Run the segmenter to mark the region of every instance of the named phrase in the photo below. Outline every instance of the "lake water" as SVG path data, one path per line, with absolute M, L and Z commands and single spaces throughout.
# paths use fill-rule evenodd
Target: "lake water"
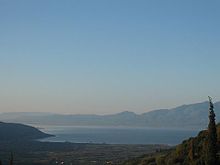
M 77 127 L 73 126 L 41 126 L 41 130 L 44 132 L 55 135 L 55 137 L 51 137 L 43 139 L 40 141 L 59 142 L 63 142 L 86 143 L 95 143 L 118 144 L 164 144 L 175 145 L 180 143 L 184 140 L 190 137 L 196 136 L 199 131 L 197 130 L 188 130 L 166 129 L 144 128 L 138 128 L 116 127 L 87 127 L 81 126 Z

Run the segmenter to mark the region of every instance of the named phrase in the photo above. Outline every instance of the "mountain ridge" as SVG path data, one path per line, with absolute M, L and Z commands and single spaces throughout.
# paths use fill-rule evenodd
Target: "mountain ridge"
M 137 114 L 133 112 L 128 111 L 124 111 L 116 114 L 104 115 L 97 115 L 91 114 L 87 115 L 83 115 L 77 114 L 79 115 L 70 114 L 72 115 L 58 114 L 52 114 L 44 113 L 36 115 L 30 115 L 29 111 L 28 115 L 16 113 L 14 116 L 12 112 L 10 118 L 10 113 L 4 114 L 5 113 L 0 114 L 0 120 L 8 122 L 15 122 L 27 124 L 40 124 L 51 125 L 53 124 L 60 125 L 89 126 L 130 126 L 153 127 L 160 127 L 191 128 L 202 129 L 206 128 L 208 120 L 207 113 L 208 115 L 208 101 L 203 102 L 192 104 L 186 104 L 169 109 L 161 109 L 155 110 L 140 114 Z M 220 111 L 217 110 L 220 109 L 220 102 L 215 102 L 215 106 L 217 117 L 217 121 L 220 121 Z

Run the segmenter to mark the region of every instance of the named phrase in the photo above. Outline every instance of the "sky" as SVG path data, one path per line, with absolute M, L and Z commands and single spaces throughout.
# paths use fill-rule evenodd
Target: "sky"
M 220 78 L 219 74 L 220 68 L 220 0 L 165 0 L 58 0 L 0 0 L 0 112 L 47 112 L 77 114 L 110 114 L 125 111 L 140 113 L 162 108 L 170 108 L 185 104 L 201 102 L 207 100 L 208 95 L 212 96 L 214 101 L 220 101 Z

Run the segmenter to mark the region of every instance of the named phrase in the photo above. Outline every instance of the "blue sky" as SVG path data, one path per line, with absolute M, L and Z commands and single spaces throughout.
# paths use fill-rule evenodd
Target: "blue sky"
M 84 113 L 109 114 L 126 110 L 140 113 L 155 109 L 174 107 L 183 104 L 205 101 L 208 95 L 213 96 L 215 101 L 220 100 L 220 79 L 219 75 L 220 67 L 219 63 L 220 59 L 220 10 L 220 1 L 190 0 L 109 0 L 67 0 L 63 1 L 53 0 L 0 0 L 0 110 L 5 112 L 14 111 L 31 111 L 69 113 Z

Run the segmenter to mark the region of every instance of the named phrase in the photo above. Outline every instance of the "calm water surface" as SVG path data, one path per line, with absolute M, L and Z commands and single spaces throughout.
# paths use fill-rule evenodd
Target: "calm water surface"
M 175 145 L 181 143 L 183 140 L 193 136 L 196 136 L 199 131 L 197 130 L 188 130 L 166 129 L 144 128 L 139 128 L 117 127 L 91 127 L 77 126 L 79 127 L 71 126 L 40 126 L 41 130 L 44 132 L 55 135 L 55 137 L 51 137 L 43 139 L 40 141 L 59 142 L 63 142 L 86 143 L 96 143 L 119 144 L 164 144 Z

